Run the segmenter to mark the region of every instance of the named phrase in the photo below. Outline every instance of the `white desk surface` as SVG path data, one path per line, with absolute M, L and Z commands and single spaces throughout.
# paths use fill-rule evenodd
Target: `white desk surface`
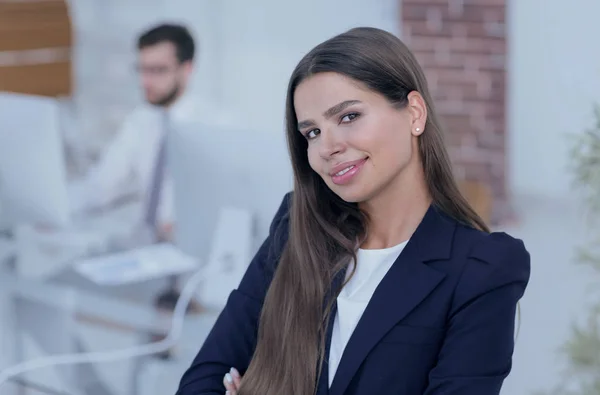
M 11 302 L 16 297 L 50 309 L 71 310 L 79 322 L 129 334 L 160 333 L 166 334 L 170 328 L 171 320 L 167 317 L 161 316 L 154 308 L 152 303 L 158 292 L 164 289 L 167 283 L 167 279 L 158 279 L 132 285 L 111 287 L 104 287 L 94 284 L 82 277 L 68 267 L 49 277 L 34 277 L 22 276 L 9 269 L 4 261 L 0 265 L 0 322 L 13 322 L 14 318 Z M 178 355 L 175 362 L 179 369 L 189 363 L 212 327 L 218 315 L 218 311 L 208 311 L 201 314 L 193 314 L 186 316 L 182 335 L 177 344 Z M 18 362 L 17 355 L 12 355 L 12 347 L 21 332 L 15 325 L 2 325 L 0 329 L 0 345 L 1 349 L 0 368 Z M 9 242 L 0 242 L 0 256 L 8 255 L 15 250 Z M 76 338 L 77 333 L 71 335 Z

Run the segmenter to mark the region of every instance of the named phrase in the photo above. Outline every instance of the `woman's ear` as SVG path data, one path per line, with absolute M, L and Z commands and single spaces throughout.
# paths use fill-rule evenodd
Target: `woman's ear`
M 415 136 L 420 136 L 424 131 L 427 119 L 427 107 L 425 101 L 420 93 L 416 91 L 411 91 L 407 97 L 408 102 L 407 108 L 409 112 L 411 120 L 411 133 Z

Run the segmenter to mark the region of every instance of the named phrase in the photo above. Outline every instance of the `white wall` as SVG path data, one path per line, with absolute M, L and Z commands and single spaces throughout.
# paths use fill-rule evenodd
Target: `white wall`
M 220 28 L 221 58 L 220 84 L 223 102 L 239 113 L 244 126 L 252 128 L 270 129 L 278 133 L 283 131 L 283 115 L 287 83 L 293 69 L 302 56 L 318 43 L 349 28 L 361 25 L 371 25 L 398 32 L 398 0 L 306 0 L 302 2 L 295 0 L 262 0 L 260 7 L 253 2 L 245 0 L 222 0 Z
M 600 52 L 596 43 L 600 33 L 598 18 L 600 14 L 600 2 L 596 0 L 554 1 L 540 0 L 516 0 L 509 2 L 508 23 L 510 33 L 509 40 L 509 78 L 508 103 L 510 116 L 509 127 L 509 160 L 510 182 L 513 192 L 557 197 L 567 195 L 570 189 L 570 176 L 567 169 L 570 133 L 579 133 L 592 124 L 592 105 L 594 101 L 600 103 Z

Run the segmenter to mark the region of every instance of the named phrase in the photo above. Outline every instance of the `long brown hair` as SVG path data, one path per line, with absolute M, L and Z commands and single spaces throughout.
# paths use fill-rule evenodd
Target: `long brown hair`
M 307 156 L 307 141 L 297 130 L 297 122 L 293 99 L 296 87 L 304 80 L 314 74 L 325 72 L 340 73 L 383 95 L 398 108 L 406 107 L 408 93 L 418 91 L 427 103 L 428 115 L 423 134 L 419 138 L 419 149 L 426 180 L 433 204 L 451 217 L 464 224 L 487 231 L 487 227 L 461 194 L 455 181 L 439 122 L 434 110 L 424 74 L 410 50 L 393 34 L 374 28 L 355 28 L 322 43 L 304 56 L 293 72 L 288 86 L 286 109 L 287 138 L 295 179 L 295 184 L 290 213 L 289 236 L 265 300 L 260 319 L 257 347 L 249 367 L 242 380 L 240 395 L 314 395 L 323 362 L 326 326 L 331 312 L 331 305 L 324 302 L 329 292 L 337 293 L 340 289 L 330 290 L 333 278 L 343 270 L 355 255 L 358 240 L 366 234 L 367 218 L 355 204 L 345 202 L 331 191 L 324 182 L 310 167 Z

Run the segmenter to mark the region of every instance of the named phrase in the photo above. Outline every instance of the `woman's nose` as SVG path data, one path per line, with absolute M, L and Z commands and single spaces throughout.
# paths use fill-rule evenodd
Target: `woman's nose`
M 343 152 L 345 148 L 344 140 L 337 135 L 336 131 L 330 130 L 321 130 L 320 139 L 319 140 L 320 145 L 319 149 L 321 157 L 324 159 L 329 159 L 334 156 Z

